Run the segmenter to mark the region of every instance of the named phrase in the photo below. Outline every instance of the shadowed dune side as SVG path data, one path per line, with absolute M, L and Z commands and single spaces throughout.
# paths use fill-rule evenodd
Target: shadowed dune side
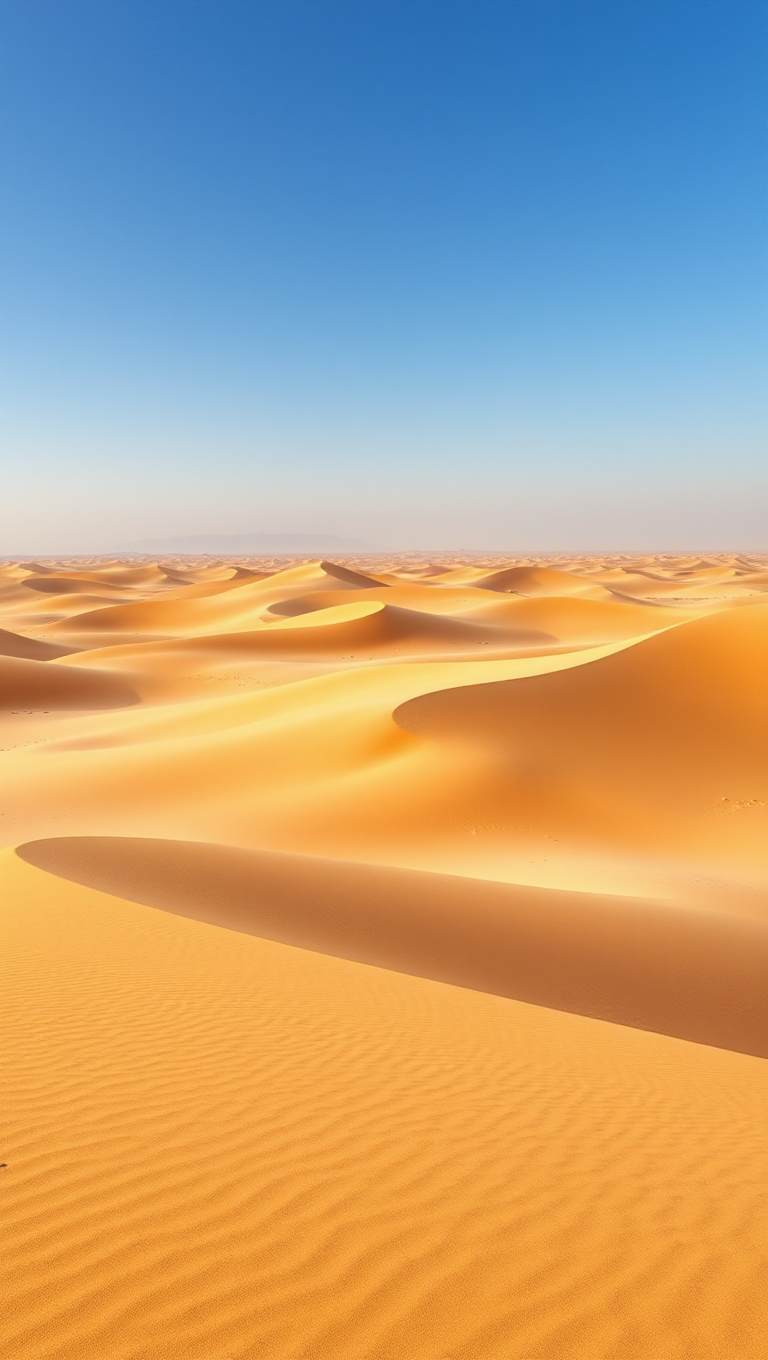
M 230 651 L 298 658 L 320 656 L 343 659 L 392 653 L 417 656 L 469 650 L 473 655 L 481 646 L 499 651 L 529 647 L 548 649 L 557 645 L 557 639 L 548 634 L 529 628 L 428 614 L 375 601 L 358 601 L 307 610 L 303 596 L 301 612 L 275 615 L 269 622 L 254 620 L 256 626 L 193 635 L 179 640 L 182 646 L 211 651 Z M 171 639 L 156 639 L 169 645 Z
M 690 602 L 691 606 L 696 606 L 704 602 L 718 602 L 723 606 L 749 598 L 758 599 L 763 589 L 758 579 L 748 576 L 719 575 L 710 577 L 663 575 L 638 570 L 624 573 L 621 579 L 610 583 L 610 591 L 620 600 L 645 600 L 649 603 L 660 602 Z
M 0 628 L 0 656 L 18 658 L 39 661 L 51 660 L 72 654 L 73 648 L 23 636 L 14 632 Z
M 166 575 L 156 563 L 137 566 L 131 566 L 119 560 L 114 565 L 101 567 L 98 574 L 100 579 L 114 582 L 134 588 L 163 587 L 166 583 Z
M 281 633 L 274 624 L 268 632 L 259 634 L 257 645 L 272 648 L 296 647 L 300 650 L 345 650 L 349 647 L 403 647 L 414 653 L 430 652 L 442 647 L 459 648 L 484 645 L 499 648 L 519 640 L 512 630 L 494 625 L 436 615 L 387 604 L 380 604 L 363 613 L 363 605 L 357 617 L 300 633 L 285 625 L 280 625 Z M 552 640 L 538 633 L 528 632 L 523 640 L 546 643 Z M 322 614 L 318 614 L 317 621 L 322 624 Z
M 474 622 L 494 621 L 493 610 L 500 611 L 499 618 L 504 621 L 504 611 L 514 610 L 515 606 L 531 602 L 518 598 L 499 599 L 492 594 L 469 587 L 455 589 L 447 586 L 438 591 L 412 582 L 407 584 L 393 580 L 382 584 L 374 595 L 375 584 L 353 591 L 353 586 L 346 586 L 342 589 L 313 588 L 304 594 L 294 594 L 270 604 L 264 616 L 265 621 L 274 617 L 292 617 L 350 603 L 354 600 L 370 603 L 372 599 L 388 607 L 398 607 L 425 617 L 462 619 Z M 650 629 L 637 631 L 650 631 L 659 623 L 655 620 Z
M 19 563 L 17 569 L 25 573 L 45 575 L 60 572 L 60 568 L 39 563 L 35 561 Z
M 236 574 L 234 569 L 222 564 L 203 572 L 192 570 L 184 571 L 165 565 L 160 568 L 162 574 L 170 585 L 184 588 L 194 584 L 209 583 L 219 583 L 231 581 Z
M 93 710 L 124 707 L 138 703 L 138 696 L 122 678 L 112 672 L 58 665 L 53 661 L 44 661 L 14 657 L 0 656 L 0 709 Z
M 637 574 L 656 581 L 674 581 L 728 580 L 734 577 L 736 573 L 734 567 L 723 564 L 710 564 L 700 560 L 693 560 L 665 572 L 648 568 L 637 568 Z
M 656 605 L 637 604 L 615 600 L 595 600 L 579 596 L 555 597 L 497 599 L 472 612 L 477 620 L 520 631 L 535 630 L 555 641 L 569 645 L 592 646 L 620 639 L 644 636 L 684 622 L 685 616 Z
M 179 590 L 166 592 L 165 596 L 85 610 L 51 624 L 48 630 L 54 636 L 62 634 L 93 637 L 119 637 L 144 635 L 157 638 L 184 634 L 196 631 L 217 631 L 245 622 L 245 626 L 256 620 L 262 604 L 258 597 L 251 598 L 256 582 L 222 582 L 199 584 L 179 583 Z
M 297 618 L 303 615 L 350 604 L 351 586 L 342 589 L 314 590 L 304 595 L 293 595 L 282 601 L 278 601 L 268 606 L 263 618 L 265 622 L 274 619 Z
M 517 593 L 527 596 L 555 596 L 586 595 L 596 598 L 608 598 L 607 592 L 593 581 L 573 573 L 545 567 L 516 566 L 500 570 L 477 579 L 474 583 L 477 587 L 502 593 Z
M 122 607 L 110 596 L 94 587 L 94 593 L 86 594 L 68 592 L 55 594 L 26 590 L 24 583 L 20 583 L 17 590 L 23 594 L 22 600 L 16 593 L 16 601 L 9 600 L 7 592 L 3 591 L 2 607 L 5 613 L 11 612 L 12 630 L 33 628 L 41 634 L 53 632 L 54 636 L 51 640 L 56 641 L 56 632 L 63 633 L 65 643 L 73 630 L 68 627 L 69 621 L 92 612 Z M 14 603 L 21 608 L 12 609 Z
M 388 583 L 382 582 L 370 576 L 335 563 L 324 560 L 320 563 L 321 570 L 327 575 L 348 586 L 358 589 L 387 588 Z
M 236 566 L 231 569 L 232 573 L 231 579 L 235 582 L 241 582 L 263 580 L 269 575 L 263 571 L 254 570 L 241 566 Z
M 109 837 L 72 837 L 32 841 L 16 849 L 24 861 L 67 880 L 139 903 L 278 942 L 489 993 L 768 1058 L 768 930 L 762 923 L 716 912 L 695 911 L 656 901 L 534 889 L 428 873 L 200 843 Z
M 644 847 L 694 845 L 703 852 L 727 827 L 732 834 L 749 832 L 744 819 L 713 822 L 713 814 L 739 808 L 750 813 L 752 830 L 736 851 L 741 867 L 766 868 L 768 822 L 760 829 L 768 804 L 768 607 L 761 604 L 723 611 L 663 632 L 593 662 L 551 674 L 441 691 L 414 698 L 398 708 L 393 717 L 408 732 L 444 746 L 458 745 L 483 757 L 488 775 L 530 808 L 545 796 L 550 825 L 579 827 L 622 843 L 629 835 Z
M 15 620 L 19 609 L 23 610 L 32 603 L 40 603 L 25 590 L 23 580 L 4 574 L 0 574 L 0 610 L 3 614 L 10 615 L 10 621 Z M 14 621 L 13 626 L 17 626 Z
M 279 572 L 265 578 L 255 574 L 234 577 L 230 567 L 223 578 L 193 580 L 171 575 L 168 581 L 176 587 L 160 595 L 83 611 L 51 624 L 49 630 L 53 634 L 65 633 L 97 637 L 101 634 L 171 636 L 199 632 L 214 633 L 259 627 L 261 612 L 275 601 L 295 593 L 304 593 L 319 581 L 327 586 L 330 579 L 316 563 Z
M 119 600 L 130 599 L 131 588 L 125 584 L 114 580 L 106 579 L 95 573 L 80 577 L 70 577 L 54 575 L 48 575 L 39 579 L 30 576 L 23 581 L 24 588 L 48 595 L 102 595 L 106 599 L 116 596 Z
M 463 728 L 474 737 L 496 740 L 504 731 L 497 726 L 504 716 L 515 725 L 518 713 L 527 720 L 540 711 L 550 723 L 556 717 L 579 732 L 587 718 L 592 726 L 613 721 L 629 736 L 643 727 L 655 728 L 657 735 L 671 736 L 683 720 L 712 724 L 711 742 L 729 745 L 737 732 L 746 740 L 768 738 L 768 605 L 756 604 L 690 621 L 618 649 L 594 663 L 574 667 L 566 674 L 533 677 L 514 682 L 514 689 L 483 688 L 482 699 L 496 698 L 496 710 L 473 718 L 472 688 L 425 695 L 399 710 L 395 720 L 423 735 L 451 735 Z M 654 727 L 663 718 L 666 732 Z

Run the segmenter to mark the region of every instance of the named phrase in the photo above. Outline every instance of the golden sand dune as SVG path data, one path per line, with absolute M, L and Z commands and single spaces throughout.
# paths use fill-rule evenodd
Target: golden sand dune
M 595 587 L 588 577 L 544 567 L 519 566 L 504 569 L 479 578 L 476 583 L 480 588 L 535 597 L 546 596 L 565 597 L 576 595 L 603 598 L 606 593 L 599 587 Z
M 348 587 L 359 589 L 379 588 L 382 582 L 368 574 L 352 570 L 339 564 L 322 561 L 319 566 L 325 574 Z
M 72 652 L 69 647 L 31 638 L 0 628 L 0 656 L 17 657 L 34 660 L 48 660 L 57 659 Z
M 484 601 L 479 605 L 473 604 L 468 616 L 480 621 L 505 626 L 513 632 L 533 634 L 561 647 L 596 646 L 619 639 L 642 637 L 680 622 L 686 617 L 677 612 L 672 620 L 665 611 L 659 612 L 655 606 L 618 601 L 614 599 L 598 600 L 576 596 L 536 598 L 524 598 Z
M 339 581 L 329 576 L 317 563 L 286 570 L 266 579 L 255 573 L 229 573 L 225 579 L 216 578 L 201 581 L 185 580 L 179 575 L 171 578 L 175 589 L 157 594 L 153 592 L 139 601 L 109 607 L 93 608 L 49 622 L 49 633 L 114 634 L 120 636 L 171 636 L 191 633 L 216 633 L 226 629 L 245 630 L 258 626 L 261 612 L 274 602 L 303 591 L 317 579 L 338 589 Z
M 19 562 L 0 567 L 0 886 L 4 916 L 5 1257 L 2 1353 L 12 1360 L 716 1360 L 762 1360 L 768 1321 L 764 1301 L 768 1014 L 768 561 L 736 554 L 723 557 L 350 559 L 343 562 L 197 559 Z
M 754 1058 L 327 957 L 130 904 L 52 877 L 9 855 L 3 866 L 7 921 L 4 953 L 5 1101 L 12 1110 L 4 1172 L 6 1263 L 15 1265 L 5 1287 L 4 1352 L 11 1360 L 48 1356 L 159 1360 L 168 1356 L 351 1357 L 602 1357 L 763 1360 L 765 1063 Z
M 111 673 L 73 666 L 67 668 L 52 661 L 48 662 L 20 657 L 0 655 L 0 709 L 28 708 L 32 711 L 59 709 L 70 710 L 97 710 L 105 708 L 123 707 L 137 701 L 137 697 L 127 684 Z
M 46 871 L 103 892 L 279 942 L 521 1000 L 768 1057 L 768 924 L 712 911 L 693 912 L 665 902 L 539 889 L 301 856 L 163 840 L 67 837 L 32 842 L 17 848 L 22 859 Z
M 742 818 L 723 818 L 731 805 L 750 806 L 761 814 L 757 820 L 764 830 L 768 805 L 768 604 L 691 622 L 588 665 L 506 683 L 438 692 L 412 700 L 393 715 L 400 726 L 429 740 L 470 747 L 476 760 L 483 752 L 488 786 L 503 779 L 498 802 L 525 802 L 537 816 L 543 796 L 549 827 L 560 834 L 598 836 L 607 844 L 635 844 L 645 852 L 683 850 L 709 859 L 719 843 L 733 868 L 765 868 L 766 844 Z

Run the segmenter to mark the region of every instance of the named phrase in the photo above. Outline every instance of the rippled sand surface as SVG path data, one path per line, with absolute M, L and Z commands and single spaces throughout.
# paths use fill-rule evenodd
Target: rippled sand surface
M 84 559 L 0 564 L 0 889 L 3 909 L 3 1357 L 25 1360 L 764 1360 L 768 1320 L 764 1288 L 768 1227 L 768 559 L 753 557 L 487 559 L 466 556 L 436 563 L 417 556 L 326 562 Z

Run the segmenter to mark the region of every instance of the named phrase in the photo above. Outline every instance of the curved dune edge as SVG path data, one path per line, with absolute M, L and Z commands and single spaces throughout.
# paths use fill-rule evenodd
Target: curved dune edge
M 33 841 L 17 847 L 16 855 L 39 869 L 101 892 L 225 928 L 370 965 L 760 1057 L 768 1057 L 768 931 L 760 922 L 643 899 L 555 891 L 296 855 L 190 842 L 114 837 L 69 837 Z
M 325 560 L 320 560 L 320 568 L 325 574 L 347 586 L 358 589 L 382 588 L 382 584 L 386 588 L 388 583 L 380 581 L 371 575 L 350 569 L 342 565 Z
M 64 662 L 31 659 L 24 657 L 0 656 L 0 710 L 20 708 L 29 711 L 41 710 L 88 711 L 129 707 L 139 703 L 139 696 L 121 677 L 110 671 L 87 669 L 77 666 L 77 657 L 73 659 L 74 664 L 65 667 Z
M 0 656 L 39 661 L 56 660 L 72 653 L 73 649 L 67 646 L 62 646 L 32 638 L 7 630 L 0 628 Z

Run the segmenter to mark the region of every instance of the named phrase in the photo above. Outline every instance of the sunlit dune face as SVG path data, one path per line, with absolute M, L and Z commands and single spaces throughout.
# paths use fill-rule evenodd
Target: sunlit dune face
M 502 1360 L 762 1360 L 766 1325 L 760 1283 L 764 1250 L 755 1195 L 764 1179 L 768 972 L 768 559 L 752 555 L 429 559 L 415 555 L 323 561 L 235 559 L 21 561 L 0 565 L 0 872 L 7 921 L 4 959 L 12 1118 L 2 1174 L 14 1268 L 3 1353 L 15 1360 L 225 1360 L 226 1356 Z

